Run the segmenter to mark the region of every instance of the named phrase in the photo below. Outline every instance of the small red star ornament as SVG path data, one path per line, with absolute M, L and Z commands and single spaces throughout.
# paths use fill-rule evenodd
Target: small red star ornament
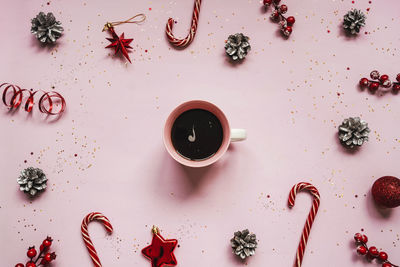
M 177 261 L 174 255 L 174 250 L 177 245 L 178 241 L 175 239 L 170 239 L 166 240 L 161 236 L 157 227 L 153 226 L 152 233 L 153 231 L 153 237 L 151 245 L 148 246 L 143 249 L 142 252 L 150 261 L 151 259 L 152 267 L 161 267 L 166 265 L 173 266 L 177 265 Z
M 130 45 L 130 43 L 134 40 L 132 39 L 125 39 L 124 34 L 123 32 L 119 37 L 115 32 L 114 27 L 115 26 L 127 23 L 134 23 L 139 24 L 146 20 L 146 16 L 143 14 L 138 14 L 124 21 L 108 22 L 104 25 L 103 31 L 109 31 L 112 36 L 112 38 L 105 38 L 112 43 L 105 47 L 106 48 L 114 48 L 115 54 L 116 54 L 120 51 L 127 60 L 131 63 L 132 63 L 128 54 L 129 50 L 127 49 L 133 49 Z
M 124 33 L 123 33 L 119 36 L 115 33 L 114 28 L 114 27 L 109 24 L 106 24 L 105 28 L 111 33 L 112 37 L 113 38 L 105 38 L 112 43 L 105 47 L 106 48 L 114 48 L 116 54 L 120 51 L 127 60 L 131 63 L 127 48 L 128 49 L 133 49 L 130 45 L 130 43 L 134 40 L 132 39 L 125 39 L 124 37 Z

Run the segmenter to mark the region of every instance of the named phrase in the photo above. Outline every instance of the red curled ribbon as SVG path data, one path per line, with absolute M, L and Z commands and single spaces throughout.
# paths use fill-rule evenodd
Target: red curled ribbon
M 34 104 L 34 95 L 39 92 L 43 92 L 43 94 L 40 98 L 38 103 L 39 111 L 48 115 L 58 115 L 65 111 L 66 103 L 64 97 L 57 92 L 54 91 L 48 92 L 40 90 L 38 91 L 34 91 L 26 89 L 23 89 L 19 86 L 7 83 L 0 84 L 0 90 L 3 89 L 2 100 L 4 104 L 11 109 L 16 109 L 23 103 L 23 99 L 24 93 L 28 95 L 24 107 L 25 111 L 30 112 L 32 111 Z M 57 111 L 53 111 L 55 102 L 60 102 L 61 108 Z M 12 93 L 12 97 L 7 97 L 7 94 L 11 92 Z

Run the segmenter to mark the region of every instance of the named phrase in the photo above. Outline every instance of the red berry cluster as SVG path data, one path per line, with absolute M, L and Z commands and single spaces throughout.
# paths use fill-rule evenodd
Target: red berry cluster
M 40 246 L 40 252 L 38 255 L 37 251 L 33 245 L 33 247 L 29 247 L 28 250 L 27 255 L 30 259 L 25 265 L 21 263 L 16 264 L 15 267 L 27 267 L 46 266 L 56 258 L 56 254 L 54 252 L 50 253 L 49 250 L 53 240 L 52 241 L 51 237 L 47 237 L 42 243 Z M 37 256 L 36 260 L 34 258 Z M 39 262 L 40 258 L 42 260 Z
M 382 263 L 382 267 L 400 267 L 388 261 L 388 255 L 387 253 L 383 251 L 379 252 L 377 248 L 374 246 L 372 246 L 368 248 L 367 244 L 368 240 L 367 236 L 359 233 L 357 233 L 353 236 L 356 242 L 357 248 L 357 253 L 361 255 L 366 256 L 369 261 L 372 261 L 373 259 L 377 259 Z
M 292 32 L 292 27 L 295 22 L 295 18 L 292 16 L 287 17 L 287 19 L 283 14 L 287 13 L 288 8 L 285 4 L 279 5 L 281 0 L 263 0 L 263 3 L 266 9 L 272 4 L 273 5 L 275 9 L 271 15 L 271 19 L 278 21 L 281 28 L 282 33 L 286 36 L 289 37 Z
M 397 73 L 396 81 L 398 82 L 391 82 L 388 75 L 384 74 L 382 75 L 381 76 L 377 70 L 375 70 L 370 73 L 370 76 L 372 80 L 370 80 L 367 78 L 362 78 L 359 83 L 361 87 L 368 87 L 371 92 L 376 92 L 381 85 L 384 88 L 383 91 L 389 91 L 391 87 L 393 92 L 396 93 L 400 91 L 400 72 L 398 75 Z

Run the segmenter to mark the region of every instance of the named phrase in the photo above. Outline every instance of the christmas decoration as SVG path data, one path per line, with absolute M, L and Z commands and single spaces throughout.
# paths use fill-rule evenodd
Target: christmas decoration
M 141 23 L 145 21 L 146 17 L 144 14 L 138 14 L 124 21 L 111 22 L 107 22 L 104 27 L 102 31 L 109 31 L 112 36 L 112 38 L 105 38 L 112 43 L 105 47 L 108 48 L 114 48 L 115 54 L 116 54 L 120 51 L 127 60 L 131 63 L 131 61 L 127 49 L 131 49 L 130 43 L 134 40 L 132 39 L 125 39 L 124 34 L 123 32 L 119 37 L 115 32 L 114 27 L 115 26 L 127 23 L 137 23 L 135 24 Z M 137 20 L 134 19 L 139 19 Z
M 274 9 L 270 17 L 273 20 L 278 22 L 280 26 L 281 30 L 284 36 L 289 37 L 292 32 L 292 28 L 294 23 L 295 23 L 295 19 L 293 16 L 285 17 L 284 14 L 288 11 L 288 7 L 284 4 L 280 5 L 281 0 L 263 0 L 263 4 L 266 10 L 270 7 L 269 6 L 273 5 Z
M 200 13 L 201 0 L 195 0 L 190 31 L 189 32 L 186 38 L 182 39 L 179 39 L 175 38 L 172 32 L 174 21 L 175 23 L 174 19 L 170 18 L 169 18 L 167 23 L 166 26 L 166 34 L 169 42 L 173 45 L 177 47 L 184 47 L 190 44 L 193 40 L 197 31 L 199 13 Z
M 359 33 L 361 27 L 365 26 L 365 22 L 366 18 L 365 14 L 360 10 L 355 9 L 350 11 L 344 15 L 343 26 L 344 30 L 348 33 L 354 35 Z
M 320 204 L 320 195 L 317 189 L 312 184 L 304 182 L 300 182 L 302 183 L 295 184 L 291 190 L 289 195 L 288 202 L 289 207 L 292 208 L 295 204 L 295 199 L 298 192 L 305 190 L 309 192 L 313 197 L 313 203 L 304 227 L 299 245 L 297 251 L 296 256 L 295 267 L 300 267 L 301 266 L 310 232 Z
M 92 221 L 96 220 L 101 222 L 104 226 L 107 232 L 107 233 L 111 234 L 113 232 L 113 228 L 108 218 L 103 215 L 102 213 L 96 212 L 92 212 L 87 215 L 83 220 L 81 226 L 81 232 L 83 240 L 87 248 L 93 263 L 95 267 L 102 267 L 101 263 L 95 248 L 92 242 L 88 232 L 88 224 Z
M 51 246 L 53 241 L 51 237 L 47 237 L 42 243 L 40 246 L 40 250 L 38 255 L 37 251 L 34 246 L 28 248 L 27 255 L 30 259 L 25 265 L 21 263 L 16 264 L 15 267 L 25 267 L 48 266 L 52 261 L 56 259 L 56 254 L 53 252 L 49 252 L 49 250 Z M 36 260 L 34 258 L 37 256 Z
M 160 235 L 160 231 L 157 227 L 153 226 L 152 230 L 153 234 L 152 243 L 148 246 L 143 249 L 142 252 L 144 256 L 151 260 L 152 267 L 161 267 L 165 265 L 169 265 L 173 266 L 177 265 L 177 261 L 174 255 L 174 250 L 177 245 L 178 241 L 175 239 L 170 239 L 166 240 Z
M 375 181 L 372 187 L 372 195 L 375 202 L 379 205 L 383 207 L 390 208 L 394 208 L 400 206 L 400 179 L 392 176 L 385 176 L 380 178 Z
M 30 112 L 32 111 L 34 104 L 34 96 L 40 91 L 36 91 L 25 89 L 21 89 L 19 86 L 7 83 L 0 84 L 0 90 L 3 89 L 2 100 L 7 107 L 11 109 L 16 109 L 22 104 L 23 100 L 24 93 L 28 95 L 24 107 L 25 111 Z M 38 102 L 39 111 L 48 115 L 58 115 L 65 111 L 66 105 L 65 99 L 57 92 L 53 91 L 47 92 L 40 90 L 43 94 L 40 98 Z
M 234 253 L 242 259 L 244 259 L 255 254 L 255 249 L 257 248 L 257 244 L 256 235 L 254 234 L 250 234 L 249 229 L 244 229 L 246 230 L 234 232 L 234 237 L 233 237 L 230 242 Z
M 359 233 L 355 233 L 354 237 L 357 247 L 357 253 L 360 255 L 366 256 L 367 260 L 371 261 L 375 259 L 382 264 L 382 267 L 399 267 L 399 266 L 392 263 L 388 260 L 388 255 L 387 253 L 383 251 L 379 252 L 377 248 L 374 246 L 369 247 L 367 246 L 368 238 L 366 235 L 363 235 Z
M 20 190 L 27 194 L 28 194 L 32 197 L 33 197 L 37 194 L 45 190 L 47 186 L 47 180 L 46 176 L 41 169 L 30 167 L 23 170 L 17 180 L 18 183 L 20 187 Z
M 398 93 L 400 90 L 400 72 L 398 75 L 397 73 L 396 80 L 398 82 L 393 82 L 393 86 L 392 89 L 394 93 Z
M 61 37 L 62 33 L 64 30 L 62 26 L 60 21 L 57 21 L 52 12 L 46 14 L 41 11 L 36 17 L 31 20 L 32 25 L 31 27 L 31 31 L 36 37 L 40 42 L 45 43 L 51 43 L 49 44 L 55 43 L 57 39 Z
M 368 87 L 369 90 L 373 93 L 377 91 L 379 89 L 381 89 L 381 91 L 386 92 L 390 90 L 391 87 L 394 93 L 397 93 L 400 89 L 400 72 L 398 75 L 397 73 L 396 81 L 398 82 L 391 82 L 388 75 L 385 74 L 381 75 L 380 74 L 377 70 L 373 70 L 370 74 L 371 80 L 365 77 L 361 79 L 359 83 L 362 88 L 364 88 Z
M 241 33 L 237 33 L 229 36 L 226 42 L 225 47 L 226 53 L 231 59 L 235 61 L 244 59 L 248 53 L 251 49 L 251 47 L 248 41 L 249 41 L 249 37 L 245 36 Z
M 339 127 L 339 139 L 344 146 L 348 148 L 352 148 L 360 146 L 364 143 L 368 141 L 368 138 L 370 130 L 368 127 L 368 123 L 358 117 L 350 117 L 345 119 Z

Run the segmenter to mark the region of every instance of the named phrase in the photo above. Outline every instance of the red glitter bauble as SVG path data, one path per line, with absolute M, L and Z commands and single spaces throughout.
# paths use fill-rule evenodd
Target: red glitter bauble
M 392 176 L 385 176 L 380 178 L 375 181 L 372 187 L 372 195 L 376 203 L 381 206 L 388 208 L 394 208 L 400 206 L 400 179 Z

